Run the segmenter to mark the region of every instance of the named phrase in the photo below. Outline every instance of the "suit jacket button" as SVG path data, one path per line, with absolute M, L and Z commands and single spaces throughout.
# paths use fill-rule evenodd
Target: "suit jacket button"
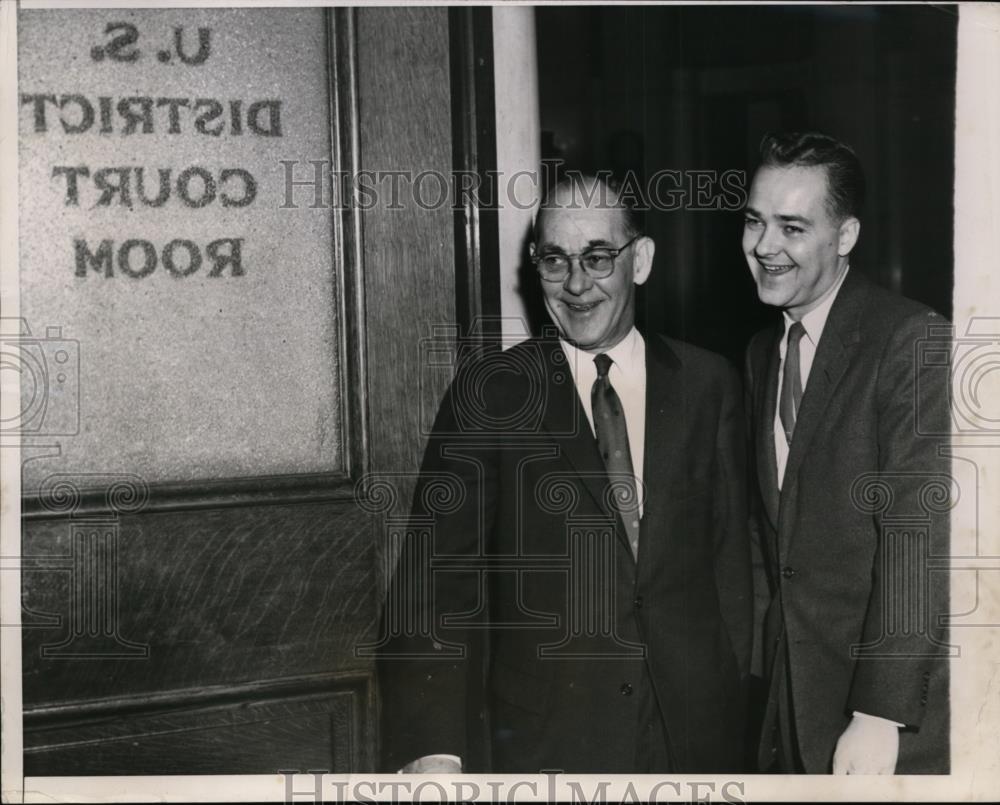
M 792 578 L 796 572 L 793 568 L 789 566 L 785 566 L 781 572 L 783 578 L 788 579 Z
M 641 609 L 643 605 L 643 596 L 636 596 L 633 601 L 633 605 L 635 609 Z
M 633 691 L 633 686 L 629 683 L 626 682 L 621 685 L 620 689 L 620 693 L 624 696 L 630 696 Z

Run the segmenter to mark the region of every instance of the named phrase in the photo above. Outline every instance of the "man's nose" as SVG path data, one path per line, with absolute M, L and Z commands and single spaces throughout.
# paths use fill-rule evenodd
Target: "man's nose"
M 780 250 L 776 233 L 773 227 L 765 226 L 762 229 L 754 246 L 754 254 L 760 257 L 772 256 L 778 253 Z
M 574 295 L 580 295 L 590 288 L 593 284 L 593 280 L 586 272 L 579 257 L 570 257 L 569 272 L 564 282 L 564 288 L 570 293 Z

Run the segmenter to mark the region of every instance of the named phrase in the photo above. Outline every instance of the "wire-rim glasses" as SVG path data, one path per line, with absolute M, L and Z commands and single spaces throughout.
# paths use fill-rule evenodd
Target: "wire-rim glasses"
M 605 279 L 614 272 L 616 258 L 643 235 L 638 234 L 619 247 L 593 247 L 578 253 L 570 254 L 559 252 L 552 252 L 541 255 L 534 254 L 532 249 L 531 261 L 536 267 L 542 279 L 549 282 L 564 282 L 570 273 L 573 260 L 578 259 L 584 272 L 592 279 Z

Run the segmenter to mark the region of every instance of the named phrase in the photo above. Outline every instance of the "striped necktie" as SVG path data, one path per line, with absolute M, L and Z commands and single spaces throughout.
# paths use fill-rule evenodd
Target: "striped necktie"
M 795 321 L 789 329 L 787 346 L 782 378 L 782 389 L 779 404 L 779 416 L 784 430 L 787 443 L 791 445 L 793 433 L 803 393 L 801 378 L 799 341 L 806 332 L 801 322 Z

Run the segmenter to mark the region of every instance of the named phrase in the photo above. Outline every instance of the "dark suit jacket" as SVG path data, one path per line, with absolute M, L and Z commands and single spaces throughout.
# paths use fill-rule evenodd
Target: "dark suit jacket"
M 836 742 L 855 710 L 902 723 L 897 773 L 948 771 L 948 688 L 943 629 L 938 619 L 947 612 L 947 573 L 926 571 L 926 558 L 949 556 L 947 505 L 949 460 L 940 454 L 950 422 L 946 358 L 951 344 L 938 333 L 948 323 L 926 307 L 883 290 L 852 269 L 835 299 L 822 335 L 801 404 L 780 496 L 778 491 L 773 429 L 782 323 L 755 335 L 747 353 L 747 389 L 759 494 L 752 502 L 755 543 L 760 549 L 767 578 L 756 583 L 767 610 L 760 635 L 764 669 L 775 681 L 781 670 L 782 649 L 787 645 L 798 746 L 807 773 L 829 773 Z M 777 703 L 772 683 L 759 760 L 764 769 L 770 762 L 770 733 Z M 938 344 L 935 361 L 926 361 L 921 342 Z
M 378 665 L 382 714 L 383 766 L 388 772 L 431 752 L 463 756 L 466 771 L 529 772 L 550 769 L 579 772 L 634 771 L 638 727 L 659 711 L 666 726 L 670 770 L 682 772 L 735 770 L 741 765 L 743 700 L 751 643 L 752 599 L 746 505 L 745 440 L 738 375 L 721 357 L 671 339 L 647 337 L 647 378 L 644 483 L 647 490 L 637 563 L 633 558 L 619 516 L 608 504 L 609 481 L 558 340 L 535 339 L 460 370 L 441 406 L 425 456 L 415 496 L 414 514 L 387 602 L 386 639 Z M 432 624 L 433 638 L 400 628 L 402 613 L 413 615 L 410 624 Z M 435 505 L 430 488 L 456 482 L 461 489 Z M 432 531 L 434 559 L 430 559 L 426 534 Z

